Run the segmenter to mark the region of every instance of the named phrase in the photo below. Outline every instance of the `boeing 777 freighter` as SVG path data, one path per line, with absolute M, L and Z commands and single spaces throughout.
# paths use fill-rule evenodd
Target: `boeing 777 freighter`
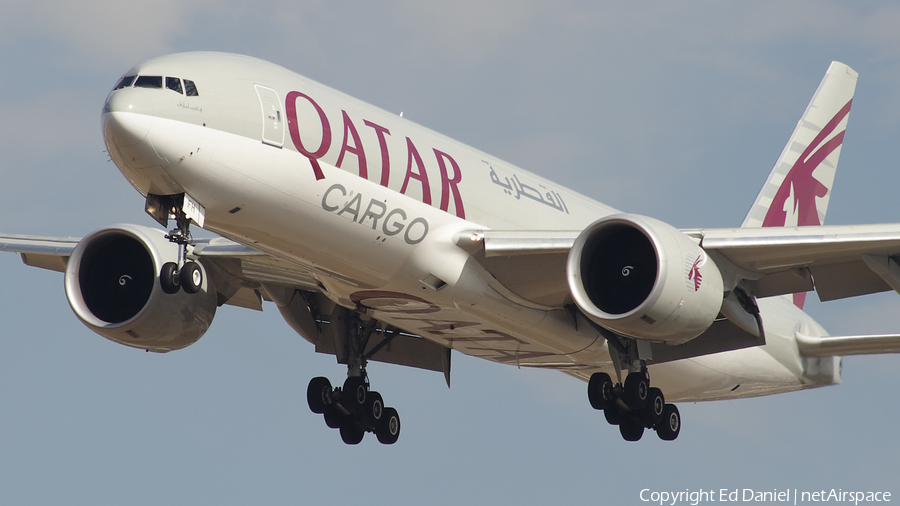
M 385 445 L 398 441 L 400 417 L 373 388 L 366 363 L 379 361 L 441 372 L 450 380 L 451 350 L 503 364 L 554 369 L 587 381 L 588 401 L 631 442 L 651 428 L 665 441 L 677 438 L 682 422 L 674 401 L 697 401 L 766 395 L 840 383 L 840 355 L 900 352 L 900 336 L 830 336 L 801 309 L 809 290 L 825 301 L 900 288 L 900 225 L 823 226 L 858 74 L 842 63 L 832 63 L 740 228 L 680 230 L 658 219 L 622 212 L 477 150 L 270 63 L 239 55 L 199 52 L 160 57 L 135 66 L 120 78 L 103 106 L 102 127 L 110 158 L 144 199 L 145 209 L 163 229 L 127 224 L 111 225 L 81 239 L 0 235 L 0 250 L 20 253 L 27 265 L 64 272 L 67 298 L 76 316 L 96 333 L 125 346 L 157 352 L 175 351 L 195 343 L 209 328 L 218 307 L 224 304 L 259 310 L 268 300 L 303 338 L 347 367 L 346 379 L 336 386 L 324 377 L 313 378 L 306 389 L 309 406 L 349 444 L 357 444 L 370 431 Z M 211 239 L 194 238 L 196 226 L 219 235 Z

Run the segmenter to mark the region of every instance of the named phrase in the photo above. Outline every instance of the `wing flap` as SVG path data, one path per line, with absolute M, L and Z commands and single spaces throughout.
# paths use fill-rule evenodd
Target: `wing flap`
M 24 263 L 29 266 L 60 272 L 65 272 L 69 256 L 52 255 L 33 253 L 28 253 L 22 252 L 20 255 Z
M 820 337 L 803 335 L 798 333 L 796 338 L 800 355 L 808 357 L 821 357 L 859 355 L 884 354 L 900 353 L 900 335 L 874 335 L 840 336 Z
M 757 296 L 771 296 L 815 289 L 823 301 L 886 291 L 900 286 L 900 282 L 893 284 L 892 277 L 900 279 L 890 265 L 897 266 L 893 258 L 900 256 L 900 223 L 854 226 L 821 226 L 724 229 L 708 229 L 684 232 L 700 239 L 702 248 L 707 251 L 714 251 L 747 273 L 748 284 Z M 807 276 L 812 282 L 804 281 Z

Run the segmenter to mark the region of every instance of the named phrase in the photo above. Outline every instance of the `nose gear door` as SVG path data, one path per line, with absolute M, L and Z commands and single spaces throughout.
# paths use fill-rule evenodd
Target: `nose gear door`
M 280 100 L 276 91 L 270 88 L 256 84 L 255 86 L 260 102 L 262 110 L 263 120 L 262 142 L 279 148 L 283 146 L 284 140 L 283 114 Z

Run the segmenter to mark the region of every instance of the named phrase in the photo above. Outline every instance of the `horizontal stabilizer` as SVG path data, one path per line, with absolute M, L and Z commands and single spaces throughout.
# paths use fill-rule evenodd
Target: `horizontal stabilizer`
M 824 337 L 808 336 L 797 333 L 796 338 L 800 355 L 808 357 L 820 357 L 900 353 L 900 335 L 871 335 L 849 336 L 834 336 Z

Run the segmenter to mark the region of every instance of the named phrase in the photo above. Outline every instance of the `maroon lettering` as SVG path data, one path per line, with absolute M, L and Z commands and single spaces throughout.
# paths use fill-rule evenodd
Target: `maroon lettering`
M 449 199 L 451 192 L 453 196 L 456 215 L 465 220 L 465 213 L 461 196 L 458 186 L 462 178 L 462 173 L 456 161 L 447 154 L 436 149 L 433 149 L 440 169 L 442 187 L 440 209 L 444 211 L 448 211 Z M 445 160 L 450 162 L 453 170 L 453 178 L 449 177 Z
M 430 187 L 424 165 L 420 156 L 417 150 L 409 137 L 407 137 L 408 157 L 408 164 L 406 173 L 402 187 L 400 192 L 405 195 L 410 179 L 416 179 L 422 184 L 422 201 L 426 204 L 431 204 L 431 198 Z M 413 160 L 414 161 L 419 172 L 413 172 Z
M 376 124 L 367 120 L 364 120 L 365 125 L 374 129 L 378 137 L 381 154 L 382 165 L 381 170 L 381 180 L 380 184 L 385 187 L 388 187 L 390 172 L 390 160 L 385 135 L 390 135 L 390 131 L 386 128 Z
M 309 159 L 317 181 L 323 179 L 324 175 L 317 160 L 327 153 L 331 143 L 331 129 L 326 115 L 319 105 L 310 97 L 297 91 L 293 91 L 287 94 L 285 106 L 290 135 L 294 145 L 298 151 Z M 299 123 L 297 118 L 296 101 L 299 98 L 304 98 L 316 109 L 322 128 L 322 139 L 319 147 L 314 151 L 310 151 L 305 148 L 300 138 L 299 127 Z
M 365 155 L 361 141 L 357 131 L 345 110 L 342 110 L 344 126 L 343 142 L 336 164 L 339 169 L 342 165 L 342 163 L 345 153 L 349 152 L 357 156 L 358 160 L 358 171 L 360 178 L 368 179 L 367 171 L 367 167 Z M 348 134 L 353 137 L 354 146 L 351 147 L 348 143 Z

